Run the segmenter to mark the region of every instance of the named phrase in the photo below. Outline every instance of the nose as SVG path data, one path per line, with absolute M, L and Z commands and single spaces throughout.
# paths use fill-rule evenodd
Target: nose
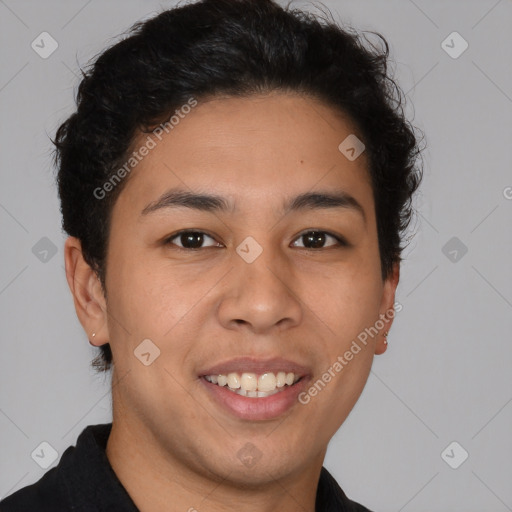
M 263 334 L 294 327 L 300 324 L 304 312 L 294 287 L 294 276 L 292 271 L 285 262 L 270 254 L 269 250 L 265 250 L 253 263 L 248 263 L 238 256 L 234 254 L 234 262 L 235 268 L 228 274 L 229 282 L 217 312 L 221 324 L 228 329 L 247 329 L 256 334 Z

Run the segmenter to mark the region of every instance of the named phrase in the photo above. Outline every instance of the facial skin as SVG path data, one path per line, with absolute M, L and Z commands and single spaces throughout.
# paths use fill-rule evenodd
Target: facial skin
M 243 420 L 219 407 L 209 396 L 197 375 L 201 370 L 242 355 L 257 358 L 285 357 L 311 369 L 311 385 L 349 349 L 354 338 L 392 309 L 398 278 L 398 265 L 389 279 L 382 281 L 373 198 L 365 154 L 350 162 L 337 147 L 350 134 L 359 132 L 338 113 L 316 100 L 289 93 L 276 93 L 246 98 L 219 98 L 200 102 L 133 170 L 113 209 L 106 272 L 107 301 L 96 276 L 83 259 L 79 241 L 70 237 L 66 243 L 66 270 L 79 318 L 94 346 L 110 342 L 113 354 L 113 427 L 106 451 L 114 470 L 141 511 L 233 510 L 254 511 L 314 511 L 317 485 L 328 442 L 351 411 L 365 385 L 374 356 L 386 350 L 382 333 L 375 337 L 305 406 L 298 402 L 277 419 L 255 421 Z M 207 212 L 184 207 L 162 208 L 143 215 L 145 207 L 154 203 L 167 191 L 177 187 L 189 192 L 221 195 L 233 206 L 226 211 Z M 354 207 L 310 208 L 284 213 L 283 204 L 301 193 L 342 193 L 351 195 L 361 206 L 365 216 Z M 202 249 L 185 250 L 164 241 L 183 228 L 205 232 Z M 149 367 L 142 364 L 133 351 L 147 337 L 162 351 Z M 250 235 L 264 250 L 254 262 L 248 264 L 235 250 Z M 300 236 L 314 229 L 343 237 L 350 246 L 343 246 L 330 236 L 316 249 Z M 256 446 L 262 457 L 250 468 L 243 465 L 236 453 L 249 442 Z

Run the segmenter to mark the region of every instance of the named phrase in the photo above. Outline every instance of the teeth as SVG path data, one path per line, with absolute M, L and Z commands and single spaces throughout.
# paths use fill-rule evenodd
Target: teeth
M 257 374 L 248 372 L 240 374 L 236 372 L 232 372 L 226 375 L 221 374 L 205 376 L 206 380 L 222 387 L 227 385 L 229 390 L 241 395 L 253 398 L 269 396 L 278 392 L 282 391 L 285 386 L 291 386 L 301 378 L 292 372 L 279 371 L 277 374 L 270 372 L 266 372 L 258 376 Z
M 282 372 L 278 372 L 276 377 L 277 383 L 277 387 L 281 388 L 282 387 L 286 384 L 286 373 L 281 371 Z
M 258 391 L 262 391 L 267 392 L 276 389 L 276 376 L 272 373 L 265 373 L 258 377 Z
M 241 384 L 240 379 L 237 373 L 229 373 L 227 377 L 227 383 L 229 387 L 233 389 L 237 389 L 241 387 Z
M 252 373 L 242 373 L 240 381 L 241 385 L 241 388 L 248 392 L 251 391 L 256 391 L 258 382 L 256 374 Z

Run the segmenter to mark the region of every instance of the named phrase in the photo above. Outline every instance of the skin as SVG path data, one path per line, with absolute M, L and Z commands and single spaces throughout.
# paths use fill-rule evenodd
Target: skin
M 374 355 L 385 351 L 383 332 L 391 327 L 391 320 L 308 405 L 296 404 L 276 420 L 244 421 L 220 409 L 207 395 L 197 376 L 200 370 L 238 356 L 283 357 L 311 367 L 313 383 L 349 348 L 354 339 L 393 307 L 398 277 L 398 264 L 389 278 L 382 281 L 374 204 L 365 154 L 351 162 L 337 149 L 341 141 L 357 130 L 347 119 L 318 100 L 289 93 L 275 93 L 244 98 L 214 98 L 200 103 L 144 158 L 132 172 L 113 209 L 107 261 L 106 300 L 97 276 L 83 259 L 79 240 L 70 237 L 65 244 L 66 273 L 78 316 L 93 345 L 111 344 L 113 355 L 113 428 L 107 446 L 107 458 L 140 511 L 234 510 L 253 511 L 314 512 L 317 484 L 328 443 L 351 411 L 367 382 Z M 221 195 L 234 204 L 227 212 L 206 212 L 183 208 L 164 208 L 142 216 L 142 210 L 172 187 Z M 365 219 L 355 208 L 322 208 L 283 213 L 283 202 L 300 193 L 320 191 L 349 193 L 363 207 Z M 202 250 L 182 250 L 164 240 L 185 227 L 206 232 Z M 344 237 L 350 245 L 341 247 L 334 238 L 326 237 L 323 248 L 310 248 L 300 235 L 313 228 Z M 144 366 L 133 354 L 134 349 L 147 337 L 159 347 L 161 354 L 150 366 Z M 234 249 L 249 235 L 264 249 L 254 263 L 245 262 Z M 262 453 L 258 462 L 251 468 L 244 467 L 236 453 L 249 441 Z

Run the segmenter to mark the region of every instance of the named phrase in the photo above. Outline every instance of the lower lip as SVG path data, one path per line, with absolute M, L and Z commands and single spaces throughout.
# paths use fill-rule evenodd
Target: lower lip
M 284 390 L 267 397 L 253 398 L 245 397 L 231 391 L 225 386 L 221 387 L 208 381 L 203 377 L 200 379 L 206 389 L 220 406 L 241 419 L 250 420 L 267 420 L 279 417 L 298 403 L 298 396 L 305 387 L 308 379 L 304 377 L 292 386 L 287 386 Z

